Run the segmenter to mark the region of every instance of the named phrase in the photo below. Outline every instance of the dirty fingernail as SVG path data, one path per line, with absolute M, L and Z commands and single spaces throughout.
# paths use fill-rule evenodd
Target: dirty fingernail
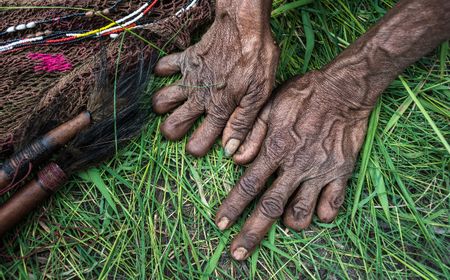
M 240 261 L 245 259 L 247 255 L 248 251 L 244 248 L 242 247 L 237 248 L 233 253 L 233 256 L 235 259 Z
M 236 139 L 230 139 L 226 145 L 224 149 L 225 156 L 228 157 L 232 156 L 236 151 L 239 148 L 241 141 Z
M 224 230 L 227 228 L 230 222 L 230 220 L 226 217 L 222 217 L 224 218 L 221 218 L 217 225 L 219 229 L 223 231 Z

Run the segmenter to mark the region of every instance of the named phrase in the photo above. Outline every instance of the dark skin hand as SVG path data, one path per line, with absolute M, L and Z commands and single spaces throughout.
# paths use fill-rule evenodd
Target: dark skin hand
M 222 143 L 227 155 L 234 154 L 251 129 L 260 110 L 268 99 L 273 88 L 279 53 L 271 34 L 269 23 L 271 0 L 217 0 L 216 5 L 216 17 L 215 21 L 200 42 L 181 53 L 172 54 L 161 59 L 154 70 L 157 75 L 168 76 L 181 71 L 183 79 L 157 92 L 153 98 L 153 108 L 156 113 L 163 114 L 176 109 L 159 128 L 168 140 L 177 140 L 184 136 L 201 115 L 207 114 L 200 127 L 192 135 L 185 149 L 194 156 L 202 156 L 206 154 L 223 131 Z M 241 161 L 237 156 L 236 161 Z
M 369 115 L 378 97 L 391 81 L 408 66 L 450 37 L 450 0 L 404 0 L 387 13 L 383 19 L 324 68 L 289 81 L 279 89 L 273 100 L 261 113 L 252 131 L 236 154 L 249 161 L 262 144 L 260 153 L 230 193 L 217 212 L 216 223 L 221 230 L 228 228 L 236 221 L 250 202 L 265 189 L 265 183 L 271 174 L 277 174 L 276 179 L 264 193 L 252 214 L 232 242 L 231 253 L 236 260 L 243 260 L 250 256 L 275 221 L 282 216 L 285 225 L 298 231 L 308 227 L 312 220 L 314 209 L 320 221 L 329 222 L 335 218 L 344 199 L 346 183 L 351 174 L 365 135 Z

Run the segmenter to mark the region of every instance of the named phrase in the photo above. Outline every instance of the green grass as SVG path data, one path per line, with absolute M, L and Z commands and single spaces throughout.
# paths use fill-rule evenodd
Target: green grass
M 384 93 L 371 117 L 367 137 L 347 193 L 345 204 L 336 221 L 331 224 L 322 224 L 316 218 L 310 228 L 298 234 L 279 223 L 274 225 L 258 250 L 245 262 L 232 261 L 228 250 L 230 242 L 243 223 L 243 218 L 227 232 L 221 233 L 213 223 L 215 211 L 244 170 L 225 158 L 219 144 L 204 158 L 196 159 L 184 153 L 187 138 L 175 143 L 166 141 L 159 132 L 159 126 L 165 117 L 156 117 L 147 126 L 141 136 L 120 152 L 113 161 L 73 177 L 69 184 L 4 240 L 1 250 L 0 279 L 32 278 L 77 279 L 296 279 L 300 277 L 315 279 L 450 279 L 449 256 L 449 173 L 450 159 L 448 149 L 450 110 L 449 44 L 443 44 L 439 49 L 407 69 Z M 306 71 L 322 67 L 378 20 L 396 1 L 367 0 L 275 1 L 271 27 L 282 50 L 277 79 L 278 83 Z M 152 91 L 175 79 L 156 79 Z

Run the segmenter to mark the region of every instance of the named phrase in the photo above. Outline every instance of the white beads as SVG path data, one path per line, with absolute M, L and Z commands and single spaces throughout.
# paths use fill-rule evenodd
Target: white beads
M 99 37 L 104 35 L 108 36 L 112 39 L 118 38 L 124 29 L 139 29 L 144 28 L 154 23 L 150 23 L 142 25 L 137 25 L 140 19 L 144 17 L 157 1 L 155 0 L 151 1 L 149 0 L 135 11 L 122 18 L 115 21 L 113 23 L 99 29 L 83 33 L 70 33 L 60 34 L 64 37 L 74 37 L 62 41 L 69 42 L 73 39 L 85 37 L 95 34 Z M 25 39 L 18 40 L 6 45 L 0 45 L 0 53 L 19 47 L 24 44 L 37 43 L 46 43 L 45 38 L 53 32 L 50 30 L 45 30 L 44 32 L 40 31 L 33 35 L 33 34 L 26 35 Z M 46 21 L 30 21 L 30 22 L 8 27 L 7 29 L 0 33 L 11 33 L 28 29 L 32 29 Z M 190 10 L 196 6 L 199 0 L 189 0 L 189 4 L 183 7 L 176 12 L 174 16 L 178 17 L 182 14 Z M 105 9 L 97 12 L 90 11 L 84 14 L 87 17 L 91 17 L 95 15 L 106 15 L 110 14 L 110 9 Z M 47 43 L 60 42 L 58 40 Z
M 25 30 L 26 28 L 26 24 L 20 24 L 16 26 L 15 29 L 18 30 Z
M 174 16 L 178 16 L 177 17 L 181 14 L 189 10 L 195 6 L 197 4 L 198 0 L 193 0 L 187 7 L 183 8 L 182 8 L 174 14 L 176 15 Z
M 36 23 L 34 22 L 30 22 L 26 24 L 26 28 L 30 29 L 36 27 Z
M 31 29 L 37 26 L 36 22 L 30 22 L 26 24 L 20 24 L 16 26 L 12 26 L 7 28 L 6 31 L 8 33 L 13 33 L 11 32 L 19 31 L 27 29 Z
M 97 36 L 101 36 L 106 33 L 108 33 L 121 28 L 126 27 L 134 23 L 143 17 L 144 15 L 143 11 L 149 6 L 149 3 L 146 3 L 134 12 L 128 15 L 123 18 L 116 21 L 115 23 L 121 25 L 109 28 L 96 33 Z M 124 23 L 123 22 L 129 19 L 134 18 Z
M 150 3 L 146 3 L 136 11 L 123 18 L 116 21 L 116 24 L 120 24 L 119 26 L 115 26 L 101 31 L 95 34 L 98 36 L 101 36 L 106 33 L 112 32 L 121 28 L 126 27 L 136 22 L 144 16 L 144 12 L 143 14 L 144 9 L 148 7 Z M 198 0 L 191 0 L 190 4 L 184 8 L 181 8 L 177 13 L 176 11 L 175 16 L 178 16 L 186 12 L 196 6 Z M 114 34 L 109 34 L 110 38 L 114 39 L 118 37 L 120 33 L 112 33 Z M 138 26 L 131 27 L 128 29 L 136 29 L 144 27 L 142 25 L 138 25 Z M 134 18 L 124 23 L 123 22 L 129 19 Z

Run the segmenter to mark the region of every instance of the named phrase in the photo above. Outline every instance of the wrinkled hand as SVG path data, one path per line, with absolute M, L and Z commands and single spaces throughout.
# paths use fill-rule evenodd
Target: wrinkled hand
M 267 134 L 260 153 L 222 204 L 216 216 L 216 222 L 219 228 L 223 230 L 231 226 L 238 218 L 250 202 L 262 191 L 269 176 L 276 173 L 277 178 L 262 196 L 256 208 L 232 243 L 231 250 L 233 257 L 238 260 L 246 259 L 260 242 L 273 223 L 282 215 L 284 224 L 296 230 L 305 229 L 311 222 L 314 210 L 321 221 L 328 222 L 334 219 L 344 199 L 346 183 L 352 172 L 358 153 L 363 142 L 371 107 L 354 103 L 354 88 L 341 83 L 334 83 L 325 72 L 316 71 L 290 81 L 280 88 L 272 103 L 265 107 L 248 139 L 242 146 L 242 153 L 248 153 L 244 146 L 260 147 L 267 130 Z
M 230 156 L 239 148 L 240 144 L 244 141 L 258 114 L 270 95 L 274 82 L 279 53 L 271 34 L 269 23 L 271 1 L 263 0 L 226 1 L 217 0 L 216 20 L 200 42 L 181 53 L 172 54 L 161 59 L 155 69 L 156 74 L 166 76 L 181 71 L 183 78 L 172 85 L 162 89 L 153 96 L 153 108 L 156 113 L 163 114 L 177 108 L 165 121 L 160 128 L 165 137 L 171 140 L 177 140 L 184 136 L 199 116 L 205 113 L 206 117 L 201 125 L 193 134 L 188 143 L 186 148 L 189 153 L 196 156 L 201 156 L 207 153 L 219 135 L 223 132 L 222 143 L 225 147 L 225 153 Z M 241 159 L 236 157 L 237 163 Z

